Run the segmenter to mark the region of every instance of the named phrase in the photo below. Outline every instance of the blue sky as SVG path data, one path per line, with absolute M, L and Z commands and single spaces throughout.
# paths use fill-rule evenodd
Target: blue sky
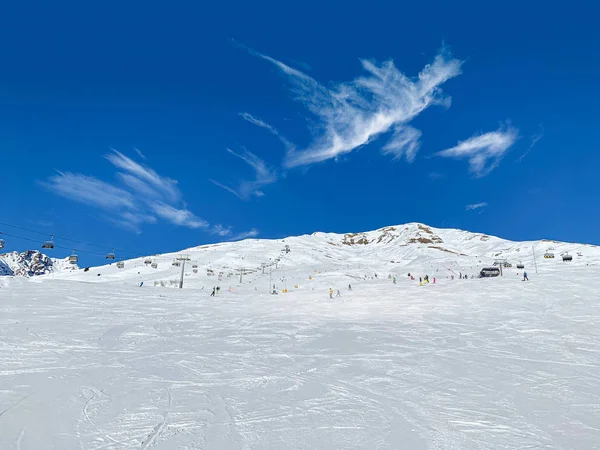
M 599 244 L 600 199 L 598 134 L 600 89 L 600 33 L 595 19 L 600 11 L 593 3 L 570 3 L 568 9 L 539 2 L 405 4 L 389 2 L 360 4 L 307 2 L 296 4 L 248 2 L 208 5 L 196 2 L 160 6 L 141 2 L 55 5 L 16 3 L 3 7 L 0 85 L 0 162 L 3 190 L 0 221 L 26 230 L 0 225 L 8 250 L 25 250 L 49 234 L 119 250 L 122 256 L 164 252 L 244 236 L 272 238 L 322 231 L 362 231 L 412 221 L 484 232 L 515 240 L 546 238 Z M 77 248 L 85 265 L 99 263 L 105 250 L 57 238 L 56 257 Z

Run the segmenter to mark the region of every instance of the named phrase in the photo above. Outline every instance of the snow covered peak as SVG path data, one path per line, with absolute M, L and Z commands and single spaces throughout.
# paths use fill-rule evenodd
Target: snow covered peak
M 42 253 L 36 250 L 28 250 L 21 253 L 17 252 L 12 252 L 4 254 L 0 254 L 0 276 L 15 276 L 32 277 L 47 274 L 66 269 L 69 265 L 66 261 L 53 259 Z M 78 268 L 71 265 L 71 268 Z
M 130 282 L 163 285 L 177 285 L 182 268 L 177 258 L 185 255 L 189 259 L 184 268 L 186 286 L 200 288 L 218 283 L 235 285 L 243 272 L 244 284 L 253 279 L 260 279 L 268 285 L 271 272 L 279 274 L 279 278 L 302 280 L 315 273 L 345 280 L 360 279 L 369 274 L 434 273 L 440 276 L 457 276 L 461 273 L 477 274 L 484 267 L 488 267 L 501 259 L 513 265 L 516 273 L 518 265 L 530 270 L 538 266 L 545 269 L 559 270 L 562 264 L 579 265 L 600 265 L 600 248 L 588 245 L 546 241 L 514 242 L 485 234 L 453 229 L 439 229 L 420 223 L 407 223 L 365 232 L 336 234 L 320 232 L 282 239 L 252 239 L 199 246 L 171 253 L 146 256 L 98 267 L 92 267 L 87 271 L 61 271 L 49 278 L 65 278 L 91 282 Z M 568 253 L 574 256 L 569 263 L 564 263 L 561 255 Z M 556 254 L 554 259 L 543 258 L 546 252 Z

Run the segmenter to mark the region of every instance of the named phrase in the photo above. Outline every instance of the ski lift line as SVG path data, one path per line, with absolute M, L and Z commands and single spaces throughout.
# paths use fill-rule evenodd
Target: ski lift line
M 32 239 L 10 234 L 8 233 L 2 232 L 2 235 L 5 236 L 11 237 L 16 239 L 23 240 L 36 243 L 37 244 L 39 244 L 39 240 Z M 88 254 L 98 256 L 104 257 L 106 255 L 99 253 L 92 252 L 90 251 L 80 250 L 78 249 L 79 252 Z M 71 251 L 74 249 L 71 247 L 66 247 L 59 245 L 55 244 L 55 248 L 63 249 L 66 250 Z
M 60 236 L 54 234 L 54 238 L 79 244 L 103 249 L 110 249 L 118 251 L 120 253 L 125 253 L 129 254 L 134 255 L 134 253 L 118 248 L 114 248 L 109 245 L 104 245 L 92 244 L 81 241 Z M 10 224 L 4 222 L 0 222 L 0 225 L 2 225 L 28 232 L 44 236 L 48 236 L 48 233 L 44 233 L 26 228 Z

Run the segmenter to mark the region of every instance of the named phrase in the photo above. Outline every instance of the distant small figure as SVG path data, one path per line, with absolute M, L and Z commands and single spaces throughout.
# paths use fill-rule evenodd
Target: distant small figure
M 330 298 L 333 298 L 333 291 L 331 287 L 329 291 Z
M 451 279 L 454 280 L 454 275 L 453 276 L 452 274 Z
M 527 273 L 528 272 L 524 272 L 523 277 L 523 281 L 529 281 Z
M 351 291 L 352 291 L 352 288 L 350 283 L 348 286 L 348 290 Z
M 436 284 L 436 279 L 434 276 L 433 283 L 434 284 Z
M 210 295 L 210 296 L 214 297 L 215 296 L 215 292 L 216 288 L 214 286 L 213 289 Z
M 216 290 L 217 296 L 220 290 L 220 287 L 218 286 L 217 285 Z
M 341 294 L 339 289 L 338 288 L 336 295 L 336 297 L 341 297 Z
M 463 273 L 459 272 L 459 279 L 462 279 L 462 274 Z
M 393 280 L 393 284 L 396 284 L 396 278 L 394 275 Z
M 142 287 L 143 285 L 143 281 L 141 281 L 139 285 L 139 287 Z

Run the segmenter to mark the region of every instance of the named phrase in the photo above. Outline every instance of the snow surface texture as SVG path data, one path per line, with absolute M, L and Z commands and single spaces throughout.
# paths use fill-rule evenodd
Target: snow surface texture
M 443 243 L 433 243 L 459 254 L 406 243 L 404 237 L 393 238 L 394 243 L 340 244 L 341 236 L 320 234 L 277 241 L 248 241 L 191 249 L 183 290 L 154 286 L 154 281 L 175 279 L 181 268 L 171 265 L 173 254 L 156 257 L 156 270 L 140 261 L 127 261 L 124 270 L 113 265 L 71 273 L 57 273 L 34 278 L 4 277 L 0 280 L 0 449 L 145 449 L 170 450 L 213 449 L 510 449 L 525 448 L 584 449 L 600 447 L 600 286 L 598 248 L 573 244 L 544 243 L 557 249 L 553 261 L 538 256 L 538 275 L 523 254 L 530 246 L 448 230 L 434 230 Z M 521 255 L 532 281 L 522 282 L 522 271 L 511 267 L 501 279 L 449 279 L 451 272 L 476 273 L 478 264 L 489 265 L 487 252 Z M 406 273 L 436 278 L 436 282 L 421 286 Z M 563 263 L 558 252 L 574 251 L 572 263 Z M 249 268 L 242 281 L 227 270 Z M 270 259 L 280 258 L 276 267 L 256 268 Z M 217 297 L 209 296 L 216 284 L 222 288 Z M 387 277 L 399 271 L 396 285 Z M 461 248 L 449 246 L 463 236 Z M 209 261 L 216 275 L 206 275 Z M 278 295 L 267 294 L 275 283 Z

